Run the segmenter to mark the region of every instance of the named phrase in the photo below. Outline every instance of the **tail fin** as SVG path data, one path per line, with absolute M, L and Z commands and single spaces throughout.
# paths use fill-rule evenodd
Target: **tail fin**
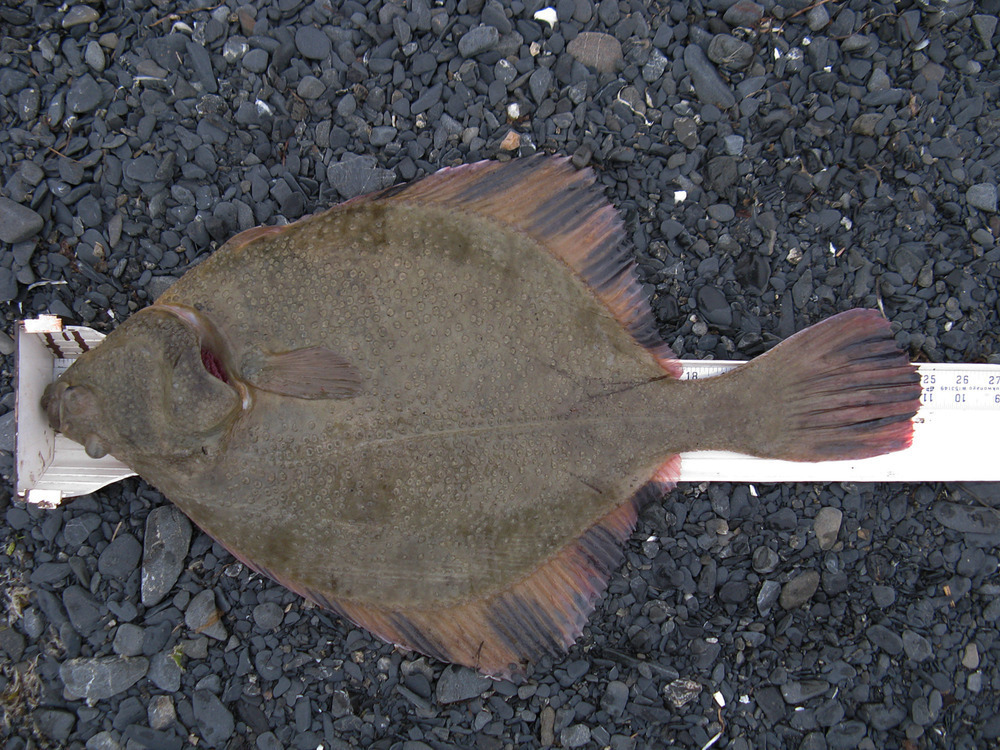
M 912 418 L 919 408 L 921 388 L 916 368 L 895 344 L 887 321 L 874 310 L 854 309 L 834 316 L 794 335 L 746 366 L 757 387 L 774 396 L 763 407 L 774 411 L 765 421 L 775 426 L 769 452 L 771 457 L 799 461 L 814 461 L 866 458 L 907 448 L 912 440 Z

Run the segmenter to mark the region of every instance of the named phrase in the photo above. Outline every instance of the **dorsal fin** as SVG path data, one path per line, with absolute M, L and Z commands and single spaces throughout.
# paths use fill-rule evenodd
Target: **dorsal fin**
M 634 529 L 639 511 L 648 501 L 660 499 L 677 481 L 680 469 L 680 456 L 670 456 L 635 494 L 537 567 L 531 574 L 498 593 L 452 606 L 421 609 L 394 609 L 347 601 L 284 579 L 241 557 L 245 563 L 312 601 L 348 619 L 389 642 L 450 662 L 466 665 L 491 676 L 518 679 L 523 677 L 528 667 L 546 655 L 559 655 L 568 650 L 581 634 L 587 620 L 607 586 L 609 577 L 623 562 L 623 545 Z
M 573 269 L 638 343 L 649 351 L 666 371 L 675 377 L 681 375 L 681 366 L 660 335 L 648 298 L 638 280 L 634 261 L 624 240 L 624 230 L 619 214 L 595 185 L 592 170 L 576 170 L 568 158 L 539 156 L 502 163 L 489 161 L 443 169 L 414 183 L 394 187 L 370 196 L 375 201 L 434 204 L 456 208 L 482 215 L 528 235 Z

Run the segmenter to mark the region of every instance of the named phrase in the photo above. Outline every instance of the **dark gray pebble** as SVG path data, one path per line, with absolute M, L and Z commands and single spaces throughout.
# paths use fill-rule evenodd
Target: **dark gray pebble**
M 496 47 L 499 41 L 499 31 L 493 26 L 481 25 L 472 28 L 459 39 L 458 46 L 459 53 L 466 58 L 473 57 Z
M 142 553 L 142 546 L 131 534 L 122 533 L 106 546 L 98 560 L 98 569 L 104 576 L 124 581 L 137 569 Z
M 4 196 L 0 196 L 0 241 L 13 244 L 27 240 L 37 234 L 44 225 L 44 218 L 28 207 L 20 204 Z
M 331 55 L 333 49 L 331 40 L 322 30 L 311 26 L 300 26 L 295 33 L 295 47 L 304 58 L 311 60 L 327 60 Z
M 780 599 L 780 604 L 784 609 L 789 610 L 801 607 L 811 599 L 818 589 L 821 575 L 816 571 L 809 570 L 800 574 L 786 583 L 782 588 Z
M 696 95 L 704 103 L 713 105 L 723 109 L 728 109 L 736 105 L 736 100 L 731 88 L 724 80 L 706 56 L 703 50 L 697 44 L 688 44 L 684 50 L 684 62 L 691 76 Z
M 103 93 L 100 86 L 89 73 L 77 78 L 70 86 L 66 96 L 66 106 L 69 111 L 75 114 L 83 114 L 91 112 L 101 105 L 103 98 Z
M 235 729 L 235 721 L 233 715 L 217 696 L 207 690 L 195 690 L 191 702 L 197 729 L 207 746 L 213 748 L 224 747 L 232 736 Z
M 473 699 L 479 696 L 491 686 L 491 681 L 487 678 L 468 668 L 454 665 L 450 665 L 443 670 L 441 675 L 437 682 L 435 696 L 438 704 L 445 705 Z
M 103 700 L 128 689 L 146 675 L 149 667 L 148 660 L 142 657 L 127 658 L 119 657 L 103 657 L 99 658 L 79 658 L 67 660 L 60 667 L 59 673 L 66 689 L 67 697 L 70 699 Z
M 781 686 L 781 693 L 783 698 L 788 704 L 795 705 L 802 703 L 824 693 L 830 688 L 830 684 L 823 680 L 804 680 L 800 681 L 791 681 Z
M 622 66 L 624 61 L 621 43 L 613 36 L 600 32 L 584 31 L 573 38 L 566 47 L 566 51 L 573 57 L 585 65 L 603 73 L 611 73 L 616 71 Z
M 273 602 L 264 602 L 254 607 L 253 612 L 253 619 L 258 628 L 264 631 L 273 631 L 279 627 L 284 617 L 284 613 L 281 607 L 277 604 Z
M 852 750 L 858 747 L 867 734 L 867 729 L 864 723 L 856 720 L 849 720 L 839 725 L 828 730 L 826 737 L 828 747 L 832 750 Z
M 228 635 L 226 629 L 221 620 L 221 614 L 216 606 L 215 593 L 212 589 L 204 589 L 192 598 L 185 611 L 185 624 L 187 628 L 197 634 L 206 635 L 217 640 L 224 640 Z
M 880 624 L 876 624 L 869 627 L 866 634 L 872 644 L 891 655 L 897 655 L 903 652 L 903 640 L 899 635 Z
M 144 535 L 141 587 L 141 599 L 144 606 L 149 607 L 159 603 L 172 588 L 184 566 L 191 538 L 191 525 L 187 517 L 172 505 L 167 504 L 153 509 L 147 517 Z

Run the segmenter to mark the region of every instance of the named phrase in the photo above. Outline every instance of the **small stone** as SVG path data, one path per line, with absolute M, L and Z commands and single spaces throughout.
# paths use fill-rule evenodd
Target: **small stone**
M 754 570 L 759 573 L 766 574 L 773 572 L 777 567 L 780 561 L 778 554 L 769 547 L 759 547 L 753 551 L 752 564 Z
M 182 570 L 189 546 L 192 532 L 190 522 L 184 514 L 172 505 L 164 505 L 152 510 L 147 517 L 144 535 L 141 586 L 141 603 L 148 608 L 160 602 L 172 588 Z
M 725 136 L 724 141 L 725 150 L 728 155 L 737 156 L 743 152 L 745 141 L 744 136 L 732 134 Z
M 495 48 L 499 42 L 499 32 L 494 26 L 480 25 L 469 30 L 459 39 L 458 46 L 459 53 L 466 58 L 472 57 Z
M 296 88 L 297 94 L 304 99 L 309 100 L 315 99 L 321 96 L 326 90 L 326 85 L 316 77 L 311 75 L 307 75 L 302 78 Z
M 150 728 L 157 730 L 163 730 L 173 725 L 176 720 L 176 711 L 173 699 L 168 695 L 156 695 L 151 698 L 147 708 L 147 716 Z
M 933 649 L 931 643 L 923 636 L 910 630 L 904 630 L 902 637 L 902 644 L 907 657 L 917 662 L 921 662 L 925 661 L 933 656 Z
M 281 624 L 284 617 L 284 613 L 281 607 L 277 604 L 273 602 L 265 602 L 255 606 L 253 610 L 253 619 L 258 628 L 264 631 L 272 631 L 277 629 Z
M 867 734 L 867 729 L 864 723 L 856 720 L 850 720 L 831 728 L 826 735 L 827 747 L 831 750 L 853 750 L 858 747 Z
M 866 634 L 869 640 L 876 646 L 891 655 L 899 655 L 903 650 L 903 640 L 899 635 L 879 623 L 868 628 Z
M 836 544 L 842 520 L 842 511 L 833 507 L 823 507 L 816 515 L 813 526 L 820 549 L 825 550 L 829 550 Z
M 965 648 L 962 660 L 963 667 L 970 670 L 975 670 L 979 668 L 980 662 L 979 652 L 977 643 L 971 641 Z
M 679 709 L 695 698 L 703 689 L 701 684 L 696 681 L 685 678 L 677 678 L 664 687 L 664 695 L 672 703 L 675 708 Z
M 215 748 L 225 747 L 235 730 L 235 723 L 233 715 L 219 699 L 219 698 L 209 691 L 203 689 L 194 691 L 191 702 L 196 725 L 207 746 Z
M 591 741 L 591 732 L 590 728 L 583 724 L 576 724 L 563 729 L 560 735 L 560 741 L 563 748 L 575 748 L 582 747 Z
M 206 635 L 217 640 L 225 640 L 228 634 L 221 620 L 221 615 L 215 603 L 215 592 L 211 589 L 205 589 L 192 598 L 185 612 L 185 625 L 193 632 Z
M 978 183 L 970 187 L 966 193 L 966 199 L 969 205 L 982 211 L 993 213 L 997 211 L 998 190 L 997 185 L 990 183 Z
M 36 211 L 0 195 L 0 241 L 12 244 L 24 241 L 36 235 L 44 225 L 44 220 Z
M 94 9 L 87 6 L 79 5 L 71 7 L 63 18 L 61 24 L 63 28 L 70 28 L 77 25 L 96 23 L 100 18 L 100 14 Z
M 96 72 L 100 73 L 104 71 L 106 64 L 106 59 L 104 51 L 99 42 L 91 40 L 85 49 L 84 58 L 87 64 Z
M 241 62 L 242 66 L 248 70 L 255 73 L 262 73 L 267 70 L 268 60 L 268 54 L 266 50 L 260 49 L 253 49 L 248 52 L 242 57 Z
M 830 688 L 830 684 L 826 681 L 822 680 L 804 680 L 800 681 L 791 681 L 781 686 L 781 690 L 782 696 L 787 703 L 791 705 L 796 705 L 807 701 L 826 692 Z
M 330 58 L 332 51 L 332 43 L 329 37 L 320 29 L 310 26 L 300 26 L 295 33 L 295 44 L 298 51 L 304 58 L 312 60 L 326 60 Z
M 379 168 L 376 157 L 368 155 L 362 156 L 351 154 L 345 154 L 340 161 L 330 164 L 327 168 L 327 180 L 345 200 L 390 186 L 395 182 L 395 172 Z
M 780 599 L 781 606 L 787 611 L 801 606 L 808 602 L 817 591 L 820 581 L 820 574 L 816 571 L 809 570 L 800 574 L 786 583 L 782 588 Z
M 106 610 L 88 591 L 79 586 L 69 586 L 63 591 L 62 602 L 73 628 L 84 637 L 88 636 L 97 629 Z
M 812 32 L 818 32 L 825 28 L 830 23 L 830 15 L 824 4 L 812 5 L 806 14 L 806 22 Z
M 81 114 L 88 113 L 96 109 L 102 103 L 103 93 L 101 88 L 91 75 L 87 73 L 77 78 L 71 85 L 66 96 L 66 106 L 69 111 L 75 114 Z
M 879 607 L 884 609 L 890 606 L 895 602 L 896 596 L 894 588 L 883 585 L 874 585 L 872 588 L 872 597 L 875 604 Z
M 724 110 L 734 107 L 737 102 L 732 90 L 706 56 L 704 51 L 696 44 L 688 44 L 684 51 L 684 62 L 691 77 L 693 86 L 696 94 L 703 103 L 710 104 Z
M 778 582 L 771 580 L 766 580 L 761 586 L 756 602 L 758 611 L 762 615 L 767 614 L 778 600 L 782 587 Z
M 728 34 L 717 34 L 710 43 L 707 50 L 707 56 L 713 62 L 730 70 L 742 70 L 749 66 L 754 56 L 754 50 L 751 45 Z
M 520 145 L 520 135 L 516 131 L 510 130 L 504 137 L 500 145 L 500 149 L 503 151 L 514 151 L 518 149 Z
M 618 717 L 623 713 L 626 706 L 629 694 L 628 686 L 625 683 L 618 680 L 609 681 L 601 700 L 601 708 L 607 712 L 609 716 Z
M 146 675 L 149 667 L 148 659 L 141 657 L 130 658 L 116 657 L 104 657 L 100 658 L 77 658 L 66 661 L 60 667 L 60 677 L 65 685 L 66 697 L 71 700 L 83 699 L 92 700 L 103 700 L 128 689 Z
M 98 569 L 104 576 L 124 581 L 138 568 L 143 546 L 131 534 L 123 533 L 116 537 L 102 552 L 98 560 Z
M 992 46 L 992 39 L 995 33 L 998 22 L 997 15 L 977 14 L 972 15 L 972 21 L 980 38 L 987 47 Z
M 612 73 L 620 69 L 624 64 L 624 60 L 621 43 L 617 38 L 606 33 L 585 31 L 580 33 L 566 45 L 566 51 L 574 58 L 583 64 L 602 73 Z
M 76 715 L 70 711 L 60 709 L 43 707 L 35 710 L 31 713 L 31 719 L 36 729 L 40 734 L 56 743 L 60 747 L 65 747 L 76 721 Z
M 493 684 L 489 679 L 466 667 L 452 665 L 445 668 L 437 682 L 436 689 L 436 699 L 440 706 L 470 700 L 479 696 Z
M 748 584 L 744 581 L 728 581 L 720 588 L 718 596 L 720 601 L 724 603 L 735 604 L 741 604 L 748 598 L 750 591 Z

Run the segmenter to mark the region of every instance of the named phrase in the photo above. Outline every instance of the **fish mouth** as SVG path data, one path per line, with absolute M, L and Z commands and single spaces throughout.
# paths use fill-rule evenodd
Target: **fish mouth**
M 231 364 L 232 359 L 229 353 L 229 349 L 222 334 L 208 318 L 195 308 L 177 304 L 158 304 L 153 305 L 149 310 L 169 315 L 185 324 L 197 337 L 200 348 L 200 356 L 203 367 L 208 374 L 234 389 L 239 394 L 242 407 L 246 411 L 252 404 L 252 396 L 250 390 L 235 371 Z

